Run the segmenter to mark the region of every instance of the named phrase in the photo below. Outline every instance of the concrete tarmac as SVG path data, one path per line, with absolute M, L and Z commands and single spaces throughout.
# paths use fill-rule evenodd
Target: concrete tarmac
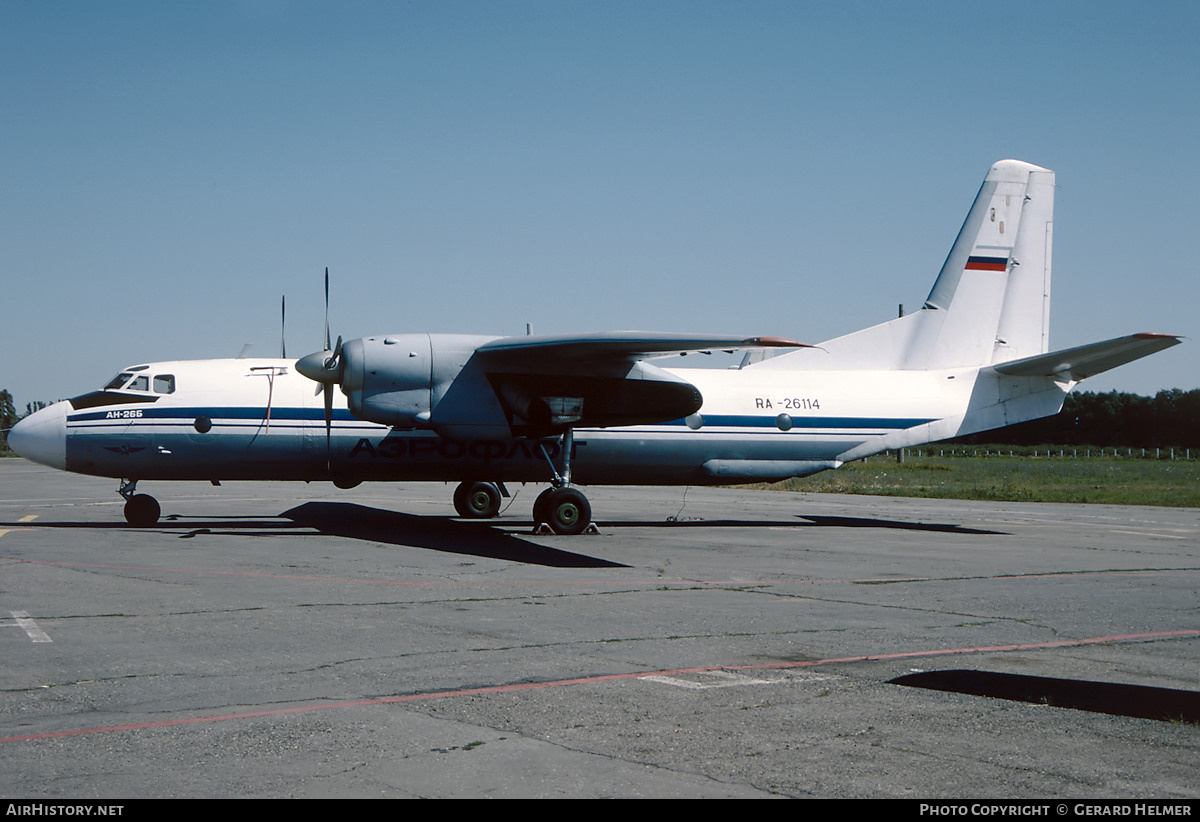
M 1195 798 L 1200 795 L 1200 723 L 1192 715 L 1200 688 L 1200 511 L 1190 509 L 943 501 L 698 488 L 588 488 L 600 536 L 532 536 L 530 508 L 539 488 L 518 486 L 499 519 L 484 523 L 454 519 L 450 484 L 365 485 L 345 492 L 323 484 L 141 484 L 163 504 L 159 526 L 133 530 L 124 524 L 115 480 L 71 476 L 18 459 L 3 459 L 0 473 L 0 795 L 44 800 L 164 797 L 610 797 Z M 893 683 L 914 672 L 955 684 L 966 679 L 999 693 L 1002 673 L 1053 679 L 1030 701 Z M 1132 709 L 1170 705 L 1174 715 L 1148 719 Z M 1117 714 L 1085 709 L 1116 693 Z M 1117 693 L 1116 684 L 1163 690 Z

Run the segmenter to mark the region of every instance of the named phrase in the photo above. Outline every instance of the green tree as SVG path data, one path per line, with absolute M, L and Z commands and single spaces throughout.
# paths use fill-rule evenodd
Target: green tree
M 0 448 L 5 451 L 8 451 L 7 435 L 9 430 L 16 424 L 18 418 L 11 394 L 6 390 L 0 388 Z
M 1200 448 L 1200 390 L 1168 389 L 1150 397 L 1113 391 L 1104 393 L 1074 392 L 1067 396 L 1061 412 L 1051 417 L 1026 422 L 1003 429 L 971 435 L 954 442 L 978 444 L 986 443 L 1024 445 L 1052 444 L 1077 446 L 1147 448 L 1163 447 Z

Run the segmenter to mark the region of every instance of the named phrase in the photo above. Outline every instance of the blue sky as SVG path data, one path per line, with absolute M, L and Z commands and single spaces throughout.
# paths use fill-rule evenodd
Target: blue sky
M 424 330 L 508 334 L 630 329 L 776 335 L 816 342 L 890 318 L 924 299 L 990 163 L 1012 156 L 1058 172 L 1051 344 L 1063 348 L 1139 330 L 1185 334 L 1189 343 L 1085 382 L 1083 389 L 1137 391 L 1200 387 L 1200 296 L 1192 202 L 1199 174 L 1200 4 L 1073 2 L 503 2 L 88 1 L 0 0 L 0 258 L 4 270 L 1 382 L 20 406 L 95 389 L 125 364 L 172 359 L 279 353 L 280 295 L 287 294 L 287 352 L 295 357 L 322 347 L 324 266 L 332 271 L 332 332 L 346 336 Z

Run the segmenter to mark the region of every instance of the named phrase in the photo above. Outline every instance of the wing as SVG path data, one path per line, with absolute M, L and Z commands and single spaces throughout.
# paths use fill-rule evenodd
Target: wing
M 777 347 L 798 348 L 813 347 L 803 343 L 776 337 L 757 337 L 747 338 L 727 336 L 675 334 L 631 331 L 618 331 L 582 335 L 547 335 L 500 338 L 480 346 L 477 350 L 495 361 L 520 366 L 530 358 L 542 358 L 563 361 L 631 361 L 652 357 L 712 350 L 730 351 L 744 349 Z
M 802 343 L 773 337 L 743 337 L 632 332 L 605 332 L 586 335 L 550 335 L 502 338 L 480 345 L 476 351 L 477 366 L 500 401 L 510 432 L 519 436 L 549 436 L 570 427 L 607 427 L 657 423 L 683 418 L 697 411 L 704 400 L 697 388 L 685 379 L 643 360 L 647 358 L 701 351 L 773 347 L 809 347 Z

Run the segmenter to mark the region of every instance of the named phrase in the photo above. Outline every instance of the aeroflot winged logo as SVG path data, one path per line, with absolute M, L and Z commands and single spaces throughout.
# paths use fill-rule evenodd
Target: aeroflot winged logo
M 130 446 L 127 444 L 123 444 L 119 447 L 109 446 L 104 446 L 104 449 L 111 452 L 125 456 L 137 453 L 144 450 L 144 447 L 138 447 Z

